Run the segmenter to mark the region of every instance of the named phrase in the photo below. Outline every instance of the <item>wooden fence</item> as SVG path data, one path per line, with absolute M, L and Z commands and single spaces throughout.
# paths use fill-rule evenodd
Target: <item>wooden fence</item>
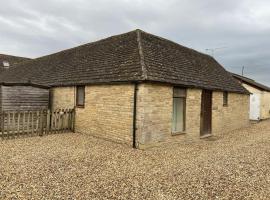
M 25 111 L 7 111 L 0 114 L 1 123 L 0 124 L 0 137 L 15 137 L 23 135 L 37 135 L 41 136 L 47 134 L 59 133 L 66 132 L 74 131 L 74 126 L 75 114 L 74 109 L 58 109 L 52 112 L 49 110 Z

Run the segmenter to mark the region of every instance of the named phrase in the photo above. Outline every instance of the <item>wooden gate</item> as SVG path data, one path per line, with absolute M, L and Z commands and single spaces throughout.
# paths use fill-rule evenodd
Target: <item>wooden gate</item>
M 1 131 L 0 133 L 0 137 L 14 137 L 24 135 L 37 135 L 41 136 L 47 134 L 60 133 L 65 132 L 69 132 L 74 131 L 74 127 L 75 115 L 74 109 L 58 109 L 52 112 L 49 110 L 25 111 L 7 111 L 0 114 L 1 121 L 1 125 L 0 127 Z

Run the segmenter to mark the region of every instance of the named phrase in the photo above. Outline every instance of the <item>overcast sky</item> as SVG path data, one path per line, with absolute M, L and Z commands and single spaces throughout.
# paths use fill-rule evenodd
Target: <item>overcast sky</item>
M 265 84 L 270 84 L 270 0 L 167 0 L 56 0 L 0 0 L 0 53 L 34 58 L 93 41 L 109 36 L 130 31 L 138 28 L 143 30 L 166 38 L 208 54 L 213 53 L 205 49 L 214 49 L 214 56 L 226 69 L 241 74 L 241 67 L 245 65 L 245 75 Z

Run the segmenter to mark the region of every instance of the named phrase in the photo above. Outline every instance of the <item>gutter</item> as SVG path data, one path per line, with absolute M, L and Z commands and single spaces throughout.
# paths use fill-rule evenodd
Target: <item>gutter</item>
M 136 135 L 137 127 L 137 96 L 138 86 L 138 82 L 134 82 L 134 86 L 133 107 L 133 126 L 132 147 L 135 149 L 137 149 L 137 133 Z M 141 34 L 141 30 L 137 29 L 136 31 L 138 47 L 138 51 L 140 59 L 140 63 L 142 72 L 142 78 L 143 80 L 147 80 L 147 71 L 146 66 L 144 61 L 144 57 L 142 43 Z
M 136 136 L 137 125 L 136 120 L 137 122 L 137 95 L 138 87 L 138 83 L 135 82 L 134 85 L 134 94 L 133 99 L 134 97 L 133 102 L 134 102 L 133 105 L 133 132 L 132 147 L 136 149 L 137 147 L 137 134 Z
M 30 82 L 1 82 L 0 85 L 5 86 L 30 86 L 46 89 L 50 89 L 51 87 L 49 86 L 37 84 Z

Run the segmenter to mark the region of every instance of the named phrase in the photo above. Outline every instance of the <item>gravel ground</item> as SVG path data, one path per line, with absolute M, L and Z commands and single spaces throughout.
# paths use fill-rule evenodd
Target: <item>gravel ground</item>
M 61 134 L 42 137 L 37 137 L 0 141 L 0 199 L 141 199 L 253 199 L 270 199 L 270 121 L 265 121 L 254 125 L 246 129 L 232 132 L 224 136 L 212 139 L 197 141 L 186 141 L 154 148 L 144 151 L 132 149 L 126 146 L 113 143 L 81 134 Z

